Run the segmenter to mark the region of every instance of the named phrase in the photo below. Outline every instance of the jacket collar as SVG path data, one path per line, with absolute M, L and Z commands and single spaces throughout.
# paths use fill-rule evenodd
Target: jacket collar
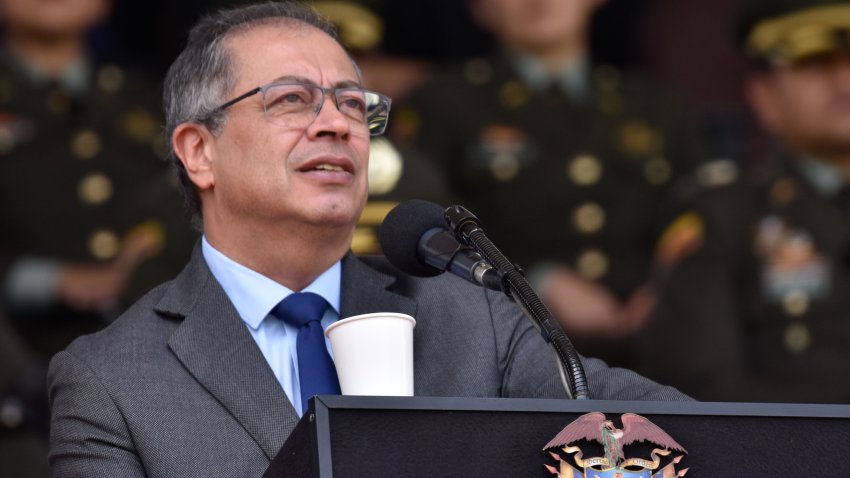
M 168 340 L 168 346 L 192 376 L 229 411 L 254 439 L 270 459 L 275 456 L 297 423 L 298 416 L 226 294 L 211 274 L 197 244 L 188 264 L 169 286 L 167 291 L 155 307 L 157 312 L 183 321 Z M 350 253 L 342 261 L 342 291 L 340 316 L 344 317 L 380 311 L 392 311 L 415 315 L 416 303 L 410 299 L 387 290 L 395 281 L 394 277 L 376 271 Z

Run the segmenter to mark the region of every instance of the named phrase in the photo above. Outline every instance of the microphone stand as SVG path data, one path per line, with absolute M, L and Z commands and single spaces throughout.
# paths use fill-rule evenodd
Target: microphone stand
M 521 271 L 505 257 L 486 236 L 477 217 L 461 206 L 451 206 L 445 210 L 445 218 L 451 230 L 460 242 L 472 247 L 492 265 L 501 276 L 504 284 L 503 290 L 537 326 L 544 338 L 553 348 L 557 356 L 561 378 L 567 392 L 575 399 L 586 399 L 590 398 L 583 366 L 573 345 L 544 304 L 534 291 Z

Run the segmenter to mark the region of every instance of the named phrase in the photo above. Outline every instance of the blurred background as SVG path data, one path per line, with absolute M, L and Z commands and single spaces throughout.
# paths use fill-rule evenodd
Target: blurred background
M 836 373 L 850 364 L 850 197 L 850 170 L 850 2 L 816 0 L 392 0 L 318 1 L 310 2 L 338 26 L 341 38 L 363 70 L 365 86 L 393 97 L 389 132 L 373 141 L 370 163 L 370 199 L 351 245 L 358 254 L 380 253 L 376 231 L 387 212 L 402 199 L 423 198 L 443 204 L 461 203 L 478 215 L 495 243 L 522 268 L 580 350 L 676 387 L 700 400 L 850 403 L 850 384 Z M 189 27 L 203 13 L 244 3 L 236 0 L 148 0 L 0 0 L 0 182 L 0 281 L 0 476 L 48 476 L 46 458 L 49 413 L 44 385 L 48 359 L 77 336 L 103 327 L 149 288 L 179 272 L 198 236 L 181 210 L 161 137 L 160 85 L 166 70 L 184 45 Z
M 608 0 L 596 10 L 591 20 L 590 47 L 593 59 L 600 63 L 650 76 L 666 85 L 684 98 L 716 140 L 716 155 L 733 157 L 749 143 L 742 142 L 751 128 L 741 86 L 746 65 L 734 45 L 733 26 L 734 17 L 744 0 L 719 0 L 712 2 L 661 0 Z M 381 21 L 381 37 L 375 48 L 388 56 L 420 61 L 430 66 L 449 61 L 462 61 L 491 54 L 497 47 L 491 35 L 477 25 L 470 15 L 468 2 L 445 0 L 408 0 L 403 2 L 382 0 L 364 0 L 354 3 L 370 9 Z M 127 1 L 116 2 L 112 19 L 94 38 L 99 53 L 108 59 L 134 62 L 145 66 L 159 78 L 180 50 L 189 26 L 202 12 L 246 2 L 221 0 L 187 0 L 176 5 L 160 0 L 154 0 L 143 5 Z

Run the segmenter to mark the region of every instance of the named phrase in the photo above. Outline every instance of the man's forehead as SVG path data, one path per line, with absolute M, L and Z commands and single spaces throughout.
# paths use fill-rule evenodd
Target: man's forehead
M 304 76 L 318 70 L 321 74 L 333 74 L 343 77 L 331 79 L 335 82 L 358 81 L 357 71 L 352 60 L 338 42 L 326 33 L 313 26 L 290 20 L 256 24 L 227 37 L 225 44 L 230 54 L 234 72 L 239 76 L 260 76 L 251 80 L 269 82 L 281 76 Z M 319 81 L 320 77 L 312 80 Z

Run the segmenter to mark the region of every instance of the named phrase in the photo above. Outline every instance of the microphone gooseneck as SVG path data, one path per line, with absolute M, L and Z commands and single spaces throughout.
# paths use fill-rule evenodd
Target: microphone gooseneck
M 475 216 L 467 210 L 457 205 L 445 209 L 433 203 L 421 200 L 410 200 L 401 203 L 390 212 L 380 228 L 379 237 L 385 256 L 397 268 L 411 275 L 429 277 L 448 271 L 478 285 L 504 292 L 532 321 L 555 352 L 564 388 L 573 399 L 590 399 L 583 367 L 573 345 L 518 268 L 505 258 L 486 236 Z
M 477 217 L 461 206 L 451 206 L 445 210 L 445 219 L 458 241 L 470 246 L 480 253 L 496 270 L 507 285 L 505 292 L 540 329 L 544 339 L 552 345 L 558 358 L 566 388 L 574 399 L 590 399 L 584 368 L 572 343 L 557 323 L 551 313 L 534 291 L 520 270 L 504 256 L 486 236 Z

